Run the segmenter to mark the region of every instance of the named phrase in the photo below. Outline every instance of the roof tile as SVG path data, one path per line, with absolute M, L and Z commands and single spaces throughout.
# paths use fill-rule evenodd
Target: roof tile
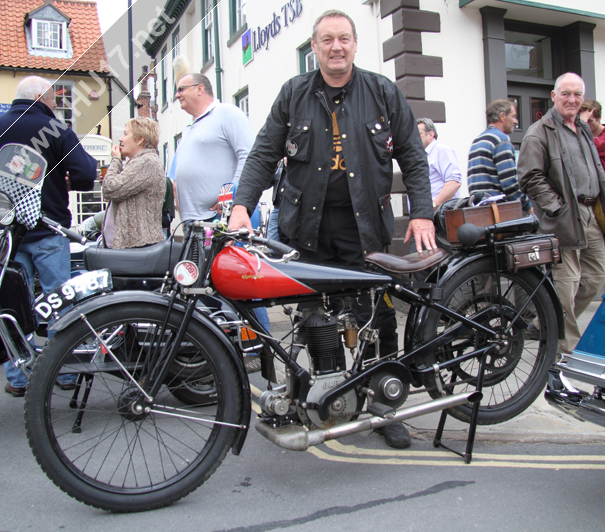
M 106 55 L 99 23 L 96 2 L 68 0 L 54 0 L 53 5 L 72 20 L 68 28 L 73 51 L 73 59 L 62 59 L 30 55 L 28 51 L 24 22 L 25 14 L 44 5 L 44 0 L 0 0 L 0 10 L 3 20 L 0 26 L 0 66 L 6 67 L 56 70 L 108 72 Z

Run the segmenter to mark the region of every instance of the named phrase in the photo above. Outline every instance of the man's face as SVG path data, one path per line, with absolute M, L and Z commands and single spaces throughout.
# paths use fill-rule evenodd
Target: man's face
M 201 86 L 195 84 L 190 76 L 185 76 L 180 79 L 178 83 L 176 97 L 179 101 L 182 109 L 190 114 L 195 113 L 196 103 L 199 98 L 200 88 Z
M 569 121 L 573 121 L 578 113 L 584 100 L 584 89 L 582 81 L 580 77 L 575 75 L 566 75 L 560 82 L 556 92 L 553 90 L 551 94 L 555 109 L 559 112 L 564 119 Z
M 588 124 L 594 136 L 598 133 L 598 132 L 600 124 L 600 119 L 597 119 L 592 116 L 590 116 L 587 121 Z
M 509 135 L 513 133 L 517 124 L 518 125 L 517 112 L 514 106 L 508 114 L 501 113 L 501 119 L 503 126 L 503 132 Z
M 432 131 L 426 132 L 426 129 L 425 124 L 421 123 L 419 124 L 418 125 L 418 129 L 424 148 L 428 148 L 427 147 L 434 139 L 434 132 Z
M 339 16 L 333 17 L 326 17 L 318 24 L 315 39 L 311 41 L 312 49 L 316 56 L 319 63 L 321 72 L 331 76 L 339 76 L 347 73 L 351 71 L 357 48 L 357 42 L 354 38 L 352 26 L 346 18 Z

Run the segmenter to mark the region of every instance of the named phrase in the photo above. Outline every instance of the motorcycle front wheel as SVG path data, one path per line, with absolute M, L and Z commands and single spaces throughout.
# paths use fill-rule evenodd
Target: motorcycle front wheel
M 518 415 L 531 405 L 545 387 L 548 376 L 548 368 L 554 363 L 558 344 L 558 322 L 549 293 L 542 285 L 531 298 L 540 280 L 531 272 L 522 270 L 517 273 L 501 272 L 499 292 L 492 258 L 471 263 L 462 268 L 444 283 L 442 305 L 472 319 L 479 312 L 492 308 L 491 316 L 483 321 L 483 325 L 497 331 L 497 339 L 505 341 L 506 348 L 487 357 L 483 385 L 483 399 L 479 410 L 478 424 L 487 425 L 502 423 Z M 471 359 L 439 371 L 440 386 L 449 394 L 462 393 L 476 388 L 479 365 L 478 359 Z M 438 350 L 427 364 L 450 361 L 472 351 L 488 346 L 491 339 L 479 331 L 471 330 L 463 336 L 454 340 Z M 456 322 L 435 310 L 431 310 L 426 321 L 423 341 L 427 342 L 440 335 Z M 462 421 L 470 422 L 472 405 L 462 405 L 448 410 L 449 414 Z M 432 373 L 425 381 L 427 390 L 433 398 L 441 397 L 436 375 Z M 516 320 L 515 316 L 521 308 L 520 320 Z
M 189 324 L 178 355 L 178 363 L 173 363 L 160 389 L 150 402 L 141 391 L 151 389 L 149 356 L 155 346 L 164 347 L 174 340 L 184 314 L 172 311 L 163 334 L 157 333 L 166 318 L 166 307 L 132 302 L 103 308 L 85 316 L 90 326 L 80 319 L 53 337 L 35 364 L 28 384 L 25 412 L 27 436 L 34 455 L 44 471 L 58 487 L 81 502 L 110 511 L 125 512 L 149 510 L 171 504 L 200 486 L 219 466 L 231 445 L 237 430 L 241 404 L 238 375 L 226 347 L 203 324 L 193 321 Z M 185 390 L 191 380 L 192 389 L 199 389 L 201 377 L 212 384 L 212 400 L 195 403 L 193 394 L 180 402 L 175 390 Z M 76 389 L 63 391 L 56 383 L 59 374 L 70 374 L 77 378 Z M 98 334 L 120 363 L 113 359 L 94 333 Z M 195 367 L 203 370 L 191 370 L 185 362 L 190 355 Z

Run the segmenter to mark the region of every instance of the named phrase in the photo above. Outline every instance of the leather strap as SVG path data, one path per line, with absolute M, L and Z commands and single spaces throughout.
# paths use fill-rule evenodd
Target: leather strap
M 493 212 L 494 218 L 494 223 L 496 224 L 500 223 L 500 217 L 498 205 L 495 203 L 490 203 Z M 496 236 L 496 240 L 500 240 L 502 239 L 502 235 L 500 234 Z

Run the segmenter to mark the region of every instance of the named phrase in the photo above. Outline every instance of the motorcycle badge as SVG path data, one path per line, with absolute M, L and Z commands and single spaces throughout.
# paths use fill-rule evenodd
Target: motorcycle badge
M 385 143 L 387 151 L 390 153 L 393 153 L 393 137 L 391 133 L 387 138 Z
M 286 142 L 286 148 L 288 156 L 292 157 L 296 154 L 298 150 L 298 146 L 293 140 L 289 139 Z

